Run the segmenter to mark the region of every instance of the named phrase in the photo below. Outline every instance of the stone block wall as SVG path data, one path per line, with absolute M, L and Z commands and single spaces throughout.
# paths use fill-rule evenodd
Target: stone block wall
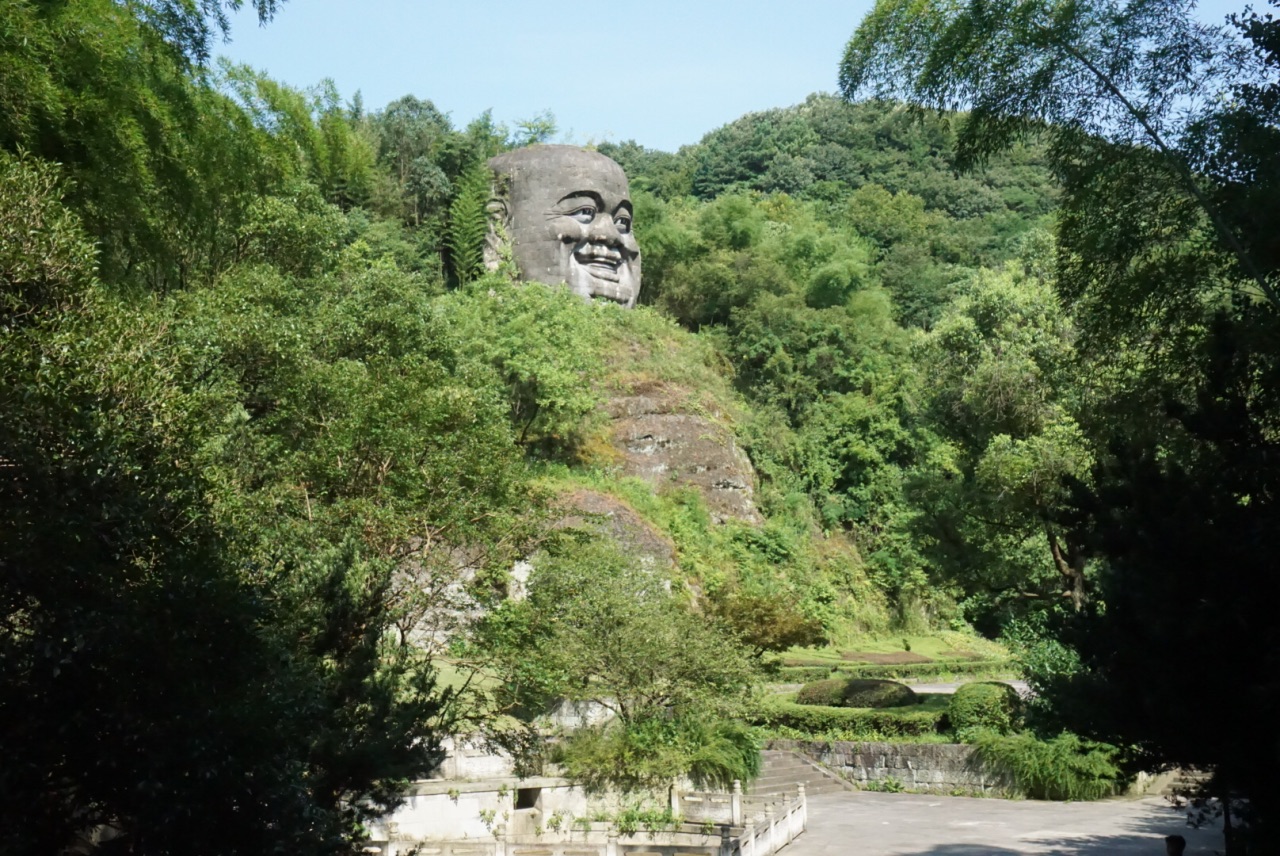
M 942 793 L 963 792 L 991 792 L 999 790 L 1001 783 L 988 772 L 984 773 L 975 762 L 973 746 L 957 744 L 925 744 L 860 742 L 772 740 L 767 748 L 794 751 L 824 766 L 849 781 L 864 786 L 893 781 L 907 789 Z

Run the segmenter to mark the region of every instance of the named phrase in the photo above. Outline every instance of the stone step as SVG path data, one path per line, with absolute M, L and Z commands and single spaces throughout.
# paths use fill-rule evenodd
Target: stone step
M 803 776 L 811 775 L 814 771 L 810 765 L 800 764 L 792 766 L 767 766 L 761 768 L 760 776 L 796 775 Z
M 770 777 L 757 779 L 751 786 L 756 791 L 768 788 L 781 790 L 785 789 L 794 791 L 797 785 L 803 784 L 807 788 L 816 783 L 820 779 L 809 779 L 798 777 Z
M 808 762 L 795 756 L 784 758 L 777 758 L 777 757 L 762 759 L 762 766 L 767 768 L 778 767 L 806 766 Z
M 805 789 L 806 797 L 832 793 L 844 793 L 857 789 L 850 785 L 836 781 L 818 782 L 806 784 Z M 783 794 L 795 794 L 795 786 L 757 788 L 753 786 L 747 793 L 751 796 L 779 796 Z
M 807 794 L 843 792 L 856 789 L 850 784 L 845 782 L 833 773 L 788 750 L 767 750 L 762 753 L 761 774 L 748 790 L 751 795 L 775 795 L 795 791 L 797 784 L 803 784 Z

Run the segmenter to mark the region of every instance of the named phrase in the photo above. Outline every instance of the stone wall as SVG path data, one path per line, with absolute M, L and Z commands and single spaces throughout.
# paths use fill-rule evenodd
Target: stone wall
M 849 781 L 864 786 L 893 781 L 907 789 L 944 793 L 959 792 L 992 792 L 1000 789 L 1001 783 L 996 777 L 979 769 L 974 758 L 974 747 L 960 744 L 925 744 L 860 742 L 773 740 L 768 744 L 770 749 L 794 751 L 824 766 Z

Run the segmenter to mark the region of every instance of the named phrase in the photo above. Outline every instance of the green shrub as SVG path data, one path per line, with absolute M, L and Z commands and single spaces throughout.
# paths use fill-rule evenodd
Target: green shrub
M 1041 740 L 1028 733 L 1001 735 L 994 732 L 983 732 L 975 735 L 976 758 L 984 773 L 1002 780 L 1006 789 L 1032 799 L 1059 800 L 1091 800 L 1112 796 L 1120 792 L 1128 782 L 1115 762 L 1117 750 L 1113 746 L 1086 741 L 1066 731 L 1050 741 Z
M 807 684 L 796 693 L 796 704 L 831 706 L 834 707 L 843 706 L 843 694 L 846 680 L 838 678 L 834 678 Z
M 778 669 L 778 676 L 783 681 L 804 683 L 822 680 L 829 677 L 833 674 L 833 668 L 829 666 L 783 666 Z
M 1012 686 L 998 682 L 977 682 L 961 685 L 951 698 L 948 708 L 948 715 L 952 729 L 963 739 L 978 731 L 990 731 L 1005 735 L 1018 727 L 1021 716 L 1022 701 Z
M 844 706 L 860 708 L 882 708 L 903 707 L 918 703 L 917 695 L 910 687 L 894 681 L 874 679 L 851 678 L 846 683 L 843 696 Z
M 916 694 L 909 687 L 892 681 L 880 680 L 834 678 L 807 684 L 796 694 L 797 704 L 857 708 L 879 708 L 902 707 L 917 703 Z
M 753 724 L 770 728 L 787 728 L 807 735 L 820 736 L 839 735 L 834 739 L 853 740 L 875 740 L 926 735 L 940 731 L 945 712 L 937 709 L 922 709 L 918 706 L 895 709 L 861 709 L 800 704 L 783 701 L 774 701 L 765 705 L 752 719 Z

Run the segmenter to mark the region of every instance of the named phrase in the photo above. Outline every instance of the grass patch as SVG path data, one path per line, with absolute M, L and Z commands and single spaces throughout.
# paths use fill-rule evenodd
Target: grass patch
M 778 677 L 782 682 L 795 683 L 804 683 L 836 677 L 853 678 L 870 678 L 931 680 L 944 681 L 961 678 L 973 678 L 994 679 L 1014 677 L 1016 670 L 1011 662 L 1000 660 L 985 660 L 966 662 L 940 662 L 913 664 L 891 665 L 822 664 L 818 665 L 783 665 L 778 670 Z
M 873 665 L 896 665 L 930 663 L 934 661 L 927 657 L 913 652 L 904 651 L 884 653 L 870 652 L 846 652 L 841 652 L 841 659 L 854 663 L 861 663 Z
M 881 668 L 888 670 L 925 667 L 942 669 L 976 663 L 1006 664 L 1009 654 L 1002 645 L 970 635 L 954 632 L 941 632 L 931 635 L 850 637 L 839 644 L 819 648 L 797 647 L 784 652 L 776 659 L 783 668 L 807 667 L 811 668 L 824 667 L 853 677 L 866 669 Z M 867 672 L 867 676 L 888 677 L 893 675 Z

